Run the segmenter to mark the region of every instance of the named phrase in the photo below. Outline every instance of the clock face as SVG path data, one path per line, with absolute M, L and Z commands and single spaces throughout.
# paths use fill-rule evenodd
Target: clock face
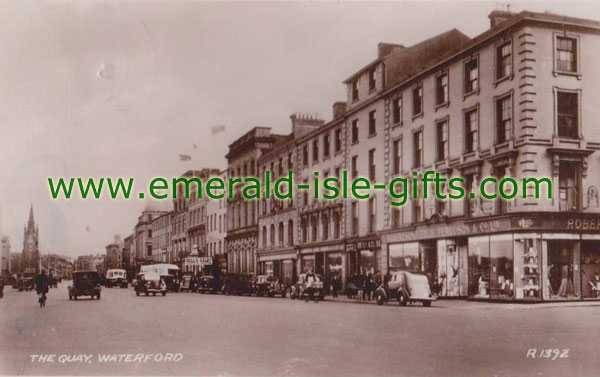
M 33 248 L 34 244 L 34 240 L 32 238 L 28 238 L 26 242 L 26 246 L 30 249 Z

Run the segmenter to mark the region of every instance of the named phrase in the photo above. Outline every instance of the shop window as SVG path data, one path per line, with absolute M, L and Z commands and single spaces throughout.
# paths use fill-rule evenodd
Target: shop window
M 553 239 L 551 240 L 545 240 L 547 251 L 547 264 L 546 268 L 548 276 L 546 289 L 550 300 L 555 300 L 576 299 L 580 298 L 580 289 L 579 256 L 580 245 L 579 241 L 558 239 L 558 240 Z
M 592 298 L 596 299 L 600 298 L 600 241 L 582 241 L 581 260 L 582 293 L 583 298 Z
M 413 242 L 411 243 L 406 243 L 390 244 L 388 249 L 389 253 L 388 259 L 389 271 L 391 272 L 400 270 L 404 270 L 414 272 L 420 272 L 420 265 L 419 242 Z
M 465 131 L 465 152 L 467 153 L 472 152 L 478 149 L 478 117 L 477 110 L 475 109 L 470 111 L 465 112 L 465 118 L 464 116 L 465 125 L 464 123 Z
M 496 99 L 496 142 L 501 143 L 505 142 L 511 139 L 512 131 L 512 100 L 511 95 Z
M 560 137 L 576 139 L 579 137 L 579 118 L 578 93 L 572 92 L 563 92 L 559 91 L 556 95 L 557 105 L 557 116 L 558 136 Z
M 469 297 L 480 298 L 490 298 L 490 255 L 489 236 L 482 236 L 480 237 L 470 237 L 468 241 L 468 256 L 469 284 L 468 292 Z
M 448 79 L 448 73 L 444 72 L 436 77 L 436 105 L 442 105 L 448 103 L 449 94 Z
M 561 36 L 556 38 L 556 50 L 555 54 L 556 62 L 556 69 L 561 72 L 576 73 L 577 71 L 577 39 Z
M 560 161 L 559 174 L 559 199 L 560 211 L 580 211 L 581 196 L 580 183 L 580 164 L 576 162 L 566 161 Z
M 478 58 L 474 58 L 465 63 L 464 68 L 464 94 L 469 94 L 474 92 L 478 90 Z
M 513 276 L 514 276 L 513 255 L 513 245 L 512 234 L 500 235 L 490 236 L 490 262 L 491 266 L 490 275 L 490 294 L 491 298 L 500 299 L 510 299 L 514 298 L 514 292 L 515 286 Z
M 315 270 L 315 259 L 314 255 L 310 255 L 306 256 L 302 256 L 302 267 L 304 272 L 312 271 L 313 273 Z
M 541 296 L 541 237 L 534 234 L 530 235 L 518 233 L 514 235 L 515 275 L 515 299 L 539 300 Z
M 365 276 L 370 275 L 374 275 L 376 270 L 375 252 L 371 250 L 360 250 L 360 272 Z
M 510 41 L 497 47 L 496 52 L 496 80 L 499 80 L 509 76 L 512 74 L 512 45 Z

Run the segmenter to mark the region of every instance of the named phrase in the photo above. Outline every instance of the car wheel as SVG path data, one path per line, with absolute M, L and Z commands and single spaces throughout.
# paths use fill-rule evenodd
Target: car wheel
M 140 294 L 140 292 L 138 291 L 136 291 L 136 296 L 139 296 Z
M 74 300 L 77 300 L 78 298 L 78 296 L 76 295 L 74 295 Z
M 101 295 L 100 291 L 97 295 L 97 299 L 100 300 L 101 299 Z
M 400 306 L 406 306 L 408 301 L 408 299 L 404 293 L 403 292 L 399 292 L 398 295 L 398 301 Z
M 284 298 L 286 298 L 286 291 L 284 291 L 286 290 L 282 291 L 281 297 Z
M 430 307 L 431 305 L 431 301 L 423 301 L 423 306 L 426 307 Z
M 167 292 L 162 292 L 162 296 L 166 296 Z
M 384 298 L 382 294 L 380 292 L 378 295 L 377 293 L 376 300 L 378 305 L 383 305 L 384 303 Z
M 145 292 L 145 296 L 149 296 L 149 292 Z
M 72 295 L 69 295 L 69 300 L 72 300 Z
M 156 296 L 156 292 L 152 292 L 153 296 Z

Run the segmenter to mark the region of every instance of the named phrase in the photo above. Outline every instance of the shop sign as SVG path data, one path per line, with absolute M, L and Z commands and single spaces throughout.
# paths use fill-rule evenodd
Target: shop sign
M 348 252 L 366 249 L 377 249 L 381 248 L 381 240 L 379 239 L 374 239 L 370 240 L 363 240 L 352 243 L 347 243 L 346 246 L 346 251 Z
M 213 260 L 212 257 L 199 257 L 198 259 L 198 263 L 201 265 L 211 265 L 213 264 Z
M 511 229 L 511 222 L 507 219 L 497 219 L 495 220 L 490 220 L 475 222 L 467 224 L 463 223 L 434 225 L 427 227 L 420 227 L 412 231 L 387 234 L 387 242 L 404 241 L 410 241 L 422 239 L 428 239 L 448 237 L 466 236 L 506 231 Z

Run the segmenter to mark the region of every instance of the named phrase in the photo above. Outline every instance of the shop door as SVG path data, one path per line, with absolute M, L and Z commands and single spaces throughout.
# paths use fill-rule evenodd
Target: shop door
M 323 276 L 325 275 L 325 262 L 324 253 L 320 252 L 319 253 L 315 253 L 315 273 L 320 275 Z
M 561 300 L 576 299 L 581 297 L 579 258 L 579 242 L 571 240 L 545 240 L 547 243 L 547 262 L 546 266 L 547 278 L 546 288 L 550 300 Z
M 583 298 L 590 299 L 600 299 L 600 241 L 582 241 L 581 260 L 581 268 L 582 290 Z

